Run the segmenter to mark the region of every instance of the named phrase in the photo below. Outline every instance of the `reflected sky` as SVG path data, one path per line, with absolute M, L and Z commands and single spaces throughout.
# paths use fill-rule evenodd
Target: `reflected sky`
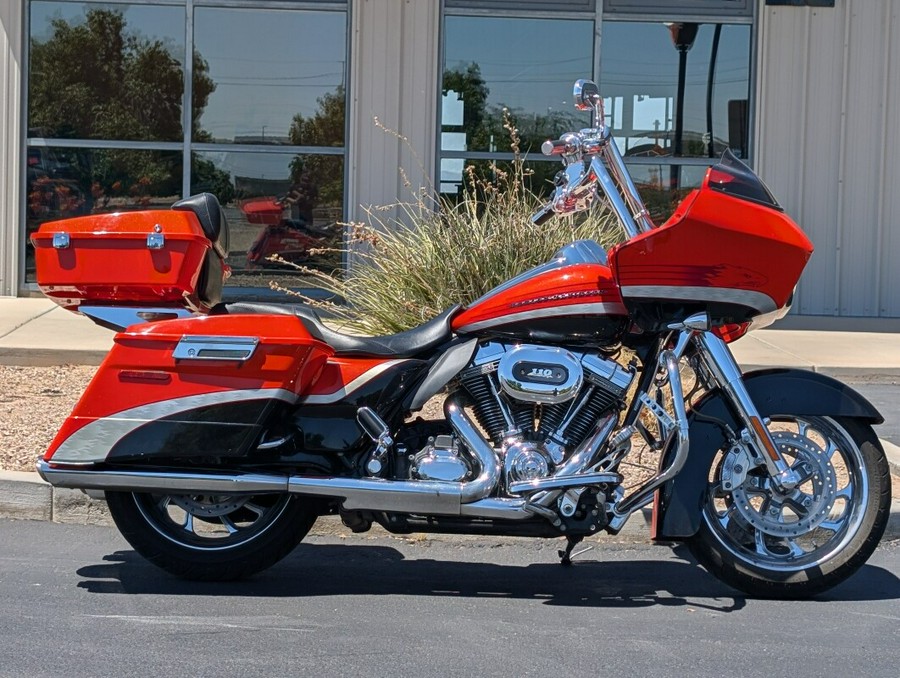
M 490 90 L 489 103 L 530 112 L 546 113 L 550 109 L 572 110 L 572 84 L 576 79 L 591 77 L 593 56 L 593 22 L 588 20 L 551 20 L 450 16 L 445 19 L 445 70 L 463 69 L 472 62 L 477 63 Z
M 217 85 L 200 120 L 201 127 L 217 141 L 244 140 L 251 143 L 286 143 L 293 115 L 314 116 L 318 109 L 317 99 L 345 84 L 346 34 L 346 12 L 229 9 L 200 7 L 195 10 L 194 33 L 195 48 L 209 64 L 209 75 Z

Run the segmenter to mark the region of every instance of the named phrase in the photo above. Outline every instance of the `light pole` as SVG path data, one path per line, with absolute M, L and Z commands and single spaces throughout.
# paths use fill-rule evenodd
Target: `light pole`
M 677 88 L 673 156 L 677 158 L 682 156 L 684 94 L 686 74 L 687 53 L 692 47 L 700 25 L 696 23 L 669 23 L 668 26 L 673 43 L 679 54 L 679 60 L 678 83 Z M 680 165 L 672 165 L 670 179 L 673 189 L 677 189 L 680 184 Z

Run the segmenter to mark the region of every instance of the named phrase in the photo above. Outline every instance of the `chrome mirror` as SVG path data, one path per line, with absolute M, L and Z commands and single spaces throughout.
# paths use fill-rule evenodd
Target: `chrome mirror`
M 573 98 L 577 110 L 592 110 L 596 108 L 596 103 L 600 98 L 598 86 L 592 81 L 583 79 L 578 79 L 574 85 Z
M 573 99 L 577 110 L 593 110 L 593 127 L 600 128 L 604 123 L 604 118 L 603 101 L 597 85 L 593 81 L 581 79 L 575 82 L 573 93 Z

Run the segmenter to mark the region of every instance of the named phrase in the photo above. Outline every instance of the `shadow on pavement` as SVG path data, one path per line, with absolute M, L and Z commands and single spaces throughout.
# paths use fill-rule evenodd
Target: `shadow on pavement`
M 133 551 L 119 551 L 105 557 L 102 564 L 85 566 L 76 573 L 85 579 L 77 585 L 91 593 L 140 594 L 186 596 L 314 597 L 343 595 L 377 596 L 384 595 L 529 599 L 549 605 L 623 608 L 654 606 L 684 606 L 730 613 L 744 608 L 747 599 L 700 568 L 680 546 L 674 551 L 682 560 L 650 560 L 618 561 L 578 560 L 573 567 L 563 567 L 556 562 L 516 565 L 422 559 L 408 559 L 394 547 L 375 545 L 301 545 L 281 563 L 247 581 L 210 583 L 179 580 L 154 567 Z M 815 599 L 821 601 L 846 601 L 887 600 L 900 598 L 900 581 L 892 572 L 867 564 L 848 581 Z

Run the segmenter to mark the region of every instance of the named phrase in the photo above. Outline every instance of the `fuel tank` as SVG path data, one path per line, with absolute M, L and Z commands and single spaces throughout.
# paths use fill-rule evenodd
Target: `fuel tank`
M 590 345 L 608 345 L 617 342 L 628 326 L 626 309 L 609 267 L 600 263 L 577 263 L 561 258 L 529 271 L 496 288 L 474 302 L 453 319 L 452 328 L 457 334 L 496 337 L 522 341 Z

